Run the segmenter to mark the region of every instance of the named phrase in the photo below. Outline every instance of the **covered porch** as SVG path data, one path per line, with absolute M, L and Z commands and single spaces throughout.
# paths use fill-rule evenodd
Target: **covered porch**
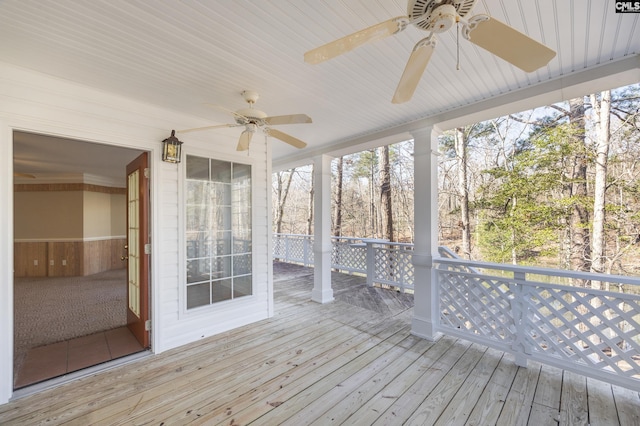
M 631 425 L 640 423 L 640 393 L 571 372 L 533 362 L 526 368 L 517 365 L 512 355 L 448 335 L 431 342 L 411 335 L 412 295 L 368 286 L 364 277 L 333 272 L 334 303 L 321 304 L 312 302 L 309 295 L 313 287 L 313 270 L 304 266 L 274 262 L 275 315 L 271 318 L 96 374 L 32 395 L 16 399 L 0 408 L 1 424 L 225 424 L 229 425 L 260 424 L 382 424 L 492 424 L 515 425 L 577 424 Z
M 462 43 L 462 69 L 457 73 L 450 57 L 461 46 L 454 30 L 445 35 L 413 101 L 394 105 L 390 100 L 412 48 L 426 34 L 418 27 L 316 67 L 303 61 L 305 51 L 405 13 L 414 1 L 337 2 L 334 8 L 313 1 L 263 2 L 235 1 L 223 5 L 169 1 L 95 4 L 69 0 L 62 2 L 3 2 L 1 9 L 2 59 L 0 130 L 1 177 L 0 246 L 0 405 L 12 399 L 14 249 L 13 174 L 34 175 L 66 172 L 63 161 L 52 171 L 50 157 L 31 166 L 14 155 L 14 135 L 32 133 L 145 152 L 151 157 L 150 332 L 154 356 L 32 396 L 17 399 L 0 408 L 0 423 L 126 423 L 156 420 L 170 424 L 190 421 L 214 423 L 215 414 L 226 424 L 276 424 L 290 419 L 291 424 L 322 422 L 325 411 L 346 409 L 333 419 L 371 423 L 365 411 L 385 424 L 409 420 L 421 423 L 449 422 L 451 414 L 464 413 L 463 419 L 482 424 L 497 403 L 495 418 L 514 425 L 517 415 L 534 424 L 546 413 L 555 422 L 566 404 L 578 406 L 584 422 L 597 423 L 599 413 L 608 421 L 623 417 L 606 411 L 620 406 L 621 394 L 637 408 L 639 394 L 605 385 L 609 396 L 598 400 L 584 377 L 574 386 L 569 376 L 531 360 L 526 370 L 501 352 L 501 341 L 465 343 L 457 324 L 449 324 L 447 337 L 441 337 L 435 264 L 468 267 L 439 257 L 437 245 L 437 160 L 437 136 L 442 130 L 639 81 L 638 14 L 623 14 L 603 2 L 578 3 L 470 1 L 474 13 L 507 23 L 557 52 L 557 57 L 540 71 L 524 72 L 478 47 Z M 415 139 L 415 180 L 422 183 L 413 202 L 418 212 L 411 263 L 414 267 L 416 309 L 399 309 L 393 316 L 350 304 L 331 271 L 330 210 L 330 164 L 333 157 L 410 139 Z M 187 300 L 186 211 L 186 165 L 161 161 L 161 143 L 171 132 L 205 127 L 217 130 L 182 134 L 185 155 L 252 165 L 252 216 L 253 294 L 232 304 L 224 302 L 206 311 L 191 310 Z M 315 274 L 293 279 L 297 294 L 282 293 L 285 281 L 271 275 L 270 173 L 314 160 L 315 167 Z M 258 106 L 274 118 L 293 113 L 313 116 L 313 125 L 291 127 L 290 134 L 309 145 L 300 151 L 263 129 L 248 152 L 235 150 L 244 133 L 233 124 L 246 90 L 264 94 Z M 495 295 L 511 288 L 514 281 L 497 281 Z M 512 379 L 494 381 L 506 369 Z M 526 353 L 526 341 L 516 346 Z

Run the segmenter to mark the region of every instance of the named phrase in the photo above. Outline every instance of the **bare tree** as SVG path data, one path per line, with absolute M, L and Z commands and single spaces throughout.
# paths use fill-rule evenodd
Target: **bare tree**
M 394 241 L 393 210 L 391 184 L 390 164 L 389 153 L 389 146 L 386 145 L 379 148 L 380 166 L 380 191 L 381 205 L 382 225 L 383 237 L 390 241 Z
M 464 128 L 455 128 L 454 144 L 458 169 L 457 182 L 460 207 L 460 217 L 459 226 L 462 232 L 462 252 L 464 257 L 471 260 L 471 232 L 469 210 L 468 172 L 468 157 L 466 136 Z
M 343 174 L 344 160 L 342 156 L 338 158 L 337 163 L 336 186 L 335 185 L 336 193 L 334 208 L 334 223 L 333 236 L 341 236 L 342 230 L 342 213 L 343 181 Z
M 307 235 L 313 235 L 313 229 L 314 217 L 313 213 L 314 199 L 314 166 L 312 163 L 311 168 L 311 183 L 309 188 L 308 201 L 308 207 L 307 230 Z
M 370 234 L 371 238 L 376 238 L 378 233 L 378 222 L 377 211 L 375 203 L 375 172 L 376 164 L 377 160 L 375 150 L 371 149 L 368 163 L 369 167 L 369 203 L 370 209 L 369 213 L 371 229 Z
M 588 159 L 585 141 L 585 114 L 584 97 L 569 100 L 569 120 L 572 128 L 571 136 L 574 147 L 572 158 L 573 162 L 570 166 L 570 176 L 569 196 L 573 200 L 569 230 L 570 251 L 570 265 L 572 269 L 582 271 L 589 271 L 591 258 L 589 230 L 589 210 L 586 204 L 588 193 L 587 179 Z
M 394 149 L 395 155 L 391 163 L 391 178 L 394 212 L 394 237 L 395 241 L 404 242 L 409 242 L 413 241 L 413 194 L 414 190 L 413 171 L 413 141 L 406 141 L 389 147 Z
M 607 169 L 610 141 L 610 123 L 611 95 L 610 91 L 603 91 L 600 95 L 600 100 L 594 93 L 590 96 L 595 119 L 595 124 L 597 133 L 596 140 L 596 154 L 595 173 L 594 192 L 592 244 L 593 249 L 591 267 L 592 272 L 605 272 L 606 249 L 605 234 L 605 201 L 607 173 Z
M 275 217 L 276 223 L 276 233 L 281 233 L 284 214 L 284 209 L 295 170 L 295 168 L 290 170 L 278 172 L 276 175 L 276 213 Z

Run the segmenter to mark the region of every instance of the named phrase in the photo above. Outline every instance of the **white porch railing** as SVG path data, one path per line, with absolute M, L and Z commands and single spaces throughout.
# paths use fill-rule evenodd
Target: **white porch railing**
M 631 277 L 467 261 L 456 259 L 438 259 L 436 270 L 438 285 L 440 309 L 439 331 L 514 353 L 521 365 L 531 359 L 640 391 L 640 279 Z M 477 272 L 466 272 L 460 268 L 474 268 Z M 590 288 L 593 283 L 608 290 Z
M 352 274 L 360 274 L 367 277 L 368 285 L 379 284 L 394 286 L 404 291 L 413 291 L 413 267 L 411 260 L 412 244 L 391 243 L 383 240 L 346 237 L 332 237 L 332 268 L 337 271 Z M 274 234 L 273 243 L 273 258 L 285 262 L 301 264 L 305 266 L 313 266 L 314 262 L 313 245 L 313 236 L 294 234 Z
M 284 262 L 301 264 L 310 268 L 314 264 L 313 241 L 313 236 L 296 234 L 278 234 L 274 233 L 273 238 L 273 258 Z
M 456 336 L 514 354 L 520 365 L 525 365 L 527 360 L 534 360 L 640 391 L 640 278 L 488 263 L 462 260 L 447 248 L 441 247 L 434 264 L 440 316 L 437 330 L 445 334 Z M 332 265 L 335 270 L 366 275 L 368 284 L 380 283 L 411 291 L 414 285 L 414 269 L 411 261 L 412 245 L 373 240 L 342 237 L 333 237 Z M 313 266 L 313 236 L 303 235 L 275 234 L 273 258 L 283 261 Z

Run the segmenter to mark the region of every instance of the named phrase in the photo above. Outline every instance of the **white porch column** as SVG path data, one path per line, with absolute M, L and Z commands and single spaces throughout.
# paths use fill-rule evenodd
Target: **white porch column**
M 331 256 L 332 252 L 331 235 L 331 163 L 332 157 L 325 155 L 320 155 L 314 158 L 314 279 L 314 287 L 312 291 L 311 299 L 316 302 L 325 303 L 333 301 L 333 291 L 331 285 Z
M 13 179 L 10 173 L 13 169 L 13 131 L 5 123 L 0 121 L 0 169 L 5 171 L 0 174 L 0 198 L 3 206 L 0 210 L 0 405 L 7 403 L 12 395 L 13 387 L 13 363 L 14 329 L 13 256 Z
M 415 183 L 414 202 L 414 252 L 412 258 L 412 262 L 414 266 L 414 314 L 411 331 L 412 334 L 433 341 L 437 336 L 436 327 L 439 322 L 438 301 L 438 288 L 435 274 L 432 268 L 433 258 L 438 256 L 438 166 L 437 162 L 438 142 L 437 138 L 440 132 L 436 127 L 429 127 L 411 132 L 414 138 L 414 179 Z

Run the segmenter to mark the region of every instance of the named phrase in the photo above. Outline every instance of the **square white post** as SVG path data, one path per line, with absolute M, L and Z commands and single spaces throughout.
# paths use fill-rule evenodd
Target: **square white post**
M 366 248 L 366 281 L 368 286 L 373 286 L 375 275 L 375 253 L 374 242 L 371 240 L 365 240 Z
M 314 272 L 314 286 L 311 297 L 312 301 L 320 303 L 326 303 L 334 300 L 331 282 L 331 259 L 332 255 L 331 232 L 331 165 L 332 157 L 325 155 L 320 155 L 314 158 Z
M 412 262 L 414 266 L 414 314 L 411 331 L 412 334 L 433 341 L 437 336 L 437 327 L 439 323 L 439 304 L 437 276 L 433 268 L 433 258 L 438 256 L 438 178 L 437 174 L 438 128 L 430 127 L 411 132 L 414 138 L 414 178 L 415 182 L 414 203 L 414 252 L 412 256 Z

